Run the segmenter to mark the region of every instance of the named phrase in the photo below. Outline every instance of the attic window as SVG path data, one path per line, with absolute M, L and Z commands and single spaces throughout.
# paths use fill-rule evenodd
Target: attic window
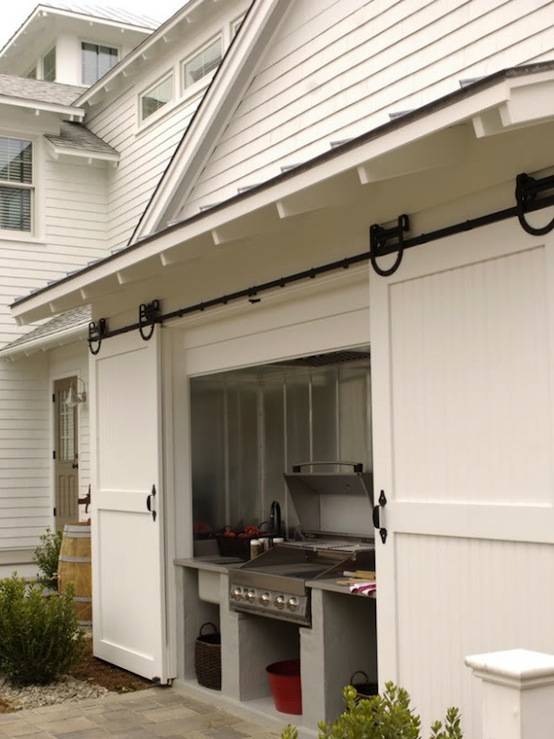
M 171 72 L 168 76 L 157 82 L 141 95 L 140 100 L 140 116 L 142 121 L 146 120 L 150 116 L 158 111 L 170 101 L 173 95 L 173 75 Z
M 24 76 L 28 79 L 37 79 L 37 67 L 35 66 Z
M 81 49 L 82 71 L 82 83 L 85 85 L 92 85 L 118 63 L 119 54 L 118 49 L 87 42 L 81 42 Z
M 212 72 L 219 66 L 223 55 L 222 38 L 218 37 L 183 63 L 183 85 L 185 89 L 189 88 L 204 78 Z
M 32 228 L 33 165 L 32 141 L 4 137 L 0 137 L 0 230 L 30 232 Z
M 56 81 L 56 48 L 54 47 L 43 57 L 42 64 L 42 76 L 43 80 L 48 81 Z

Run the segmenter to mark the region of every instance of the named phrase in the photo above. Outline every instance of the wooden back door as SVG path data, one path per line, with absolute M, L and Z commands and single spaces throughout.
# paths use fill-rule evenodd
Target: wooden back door
M 56 530 L 63 530 L 65 523 L 78 520 L 78 492 L 79 488 L 78 469 L 78 426 L 77 407 L 68 407 L 66 402 L 71 386 L 74 392 L 77 385 L 77 377 L 68 377 L 54 382 L 54 397 L 55 440 L 54 457 L 55 485 L 55 522 Z

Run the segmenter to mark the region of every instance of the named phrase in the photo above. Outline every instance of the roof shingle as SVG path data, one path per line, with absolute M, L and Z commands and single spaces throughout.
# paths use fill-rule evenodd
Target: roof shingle
M 58 334 L 64 334 L 73 328 L 84 327 L 88 324 L 91 319 L 91 312 L 89 306 L 82 306 L 70 310 L 55 317 L 3 347 L 0 351 L 0 355 L 5 352 L 7 353 L 31 343 L 41 340 L 45 340 L 53 337 Z
M 75 86 L 20 77 L 14 75 L 0 74 L 0 95 L 39 102 L 66 106 L 70 106 L 83 92 L 86 88 Z
M 109 145 L 83 125 L 79 123 L 64 121 L 61 125 L 59 135 L 47 134 L 43 136 L 57 148 L 79 152 L 91 155 L 98 154 L 115 157 L 119 157 L 118 151 Z

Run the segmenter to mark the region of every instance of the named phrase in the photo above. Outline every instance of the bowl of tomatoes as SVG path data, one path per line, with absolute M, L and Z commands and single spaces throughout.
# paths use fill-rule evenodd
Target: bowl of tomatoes
M 236 528 L 229 526 L 224 527 L 224 529 L 216 534 L 220 555 L 227 557 L 237 557 L 246 560 L 250 559 L 250 541 L 260 537 L 261 533 L 259 528 L 252 525 L 241 528 Z

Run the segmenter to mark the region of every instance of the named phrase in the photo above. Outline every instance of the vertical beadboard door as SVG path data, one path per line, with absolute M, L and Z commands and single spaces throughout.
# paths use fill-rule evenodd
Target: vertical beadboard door
M 168 675 L 166 645 L 164 576 L 163 495 L 161 468 L 162 427 L 159 329 L 148 343 L 135 332 L 105 340 L 97 357 L 91 359 L 91 396 L 94 440 L 92 510 L 93 622 L 94 655 L 150 679 L 166 683 L 172 675 Z
M 455 606 L 456 584 L 447 593 L 429 591 L 419 602 L 417 582 L 431 583 L 430 554 L 451 551 L 440 542 L 458 541 L 456 557 L 435 562 L 450 583 L 471 583 L 465 566 L 475 541 L 510 542 L 513 549 L 524 543 L 554 544 L 553 405 L 552 388 L 554 345 L 553 235 L 539 238 L 526 235 L 515 219 L 406 251 L 401 268 L 391 277 L 370 276 L 370 311 L 375 497 L 383 490 L 388 500 L 381 516 L 389 534 L 386 543 L 377 540 L 379 673 L 381 682 L 395 679 L 418 694 L 428 665 L 439 664 L 432 676 L 436 694 L 440 683 L 449 681 L 453 670 L 460 670 L 448 700 L 457 701 L 466 690 L 462 652 L 476 643 L 468 640 L 460 606 Z M 497 563 L 484 559 L 472 579 L 504 584 L 506 617 L 498 623 L 498 634 L 506 622 L 505 643 L 521 630 L 521 623 L 511 623 L 511 576 Z M 440 669 L 455 637 L 461 645 L 442 676 Z M 436 634 L 438 617 L 452 633 L 441 642 Z M 554 607 L 552 597 L 545 593 L 545 606 Z M 479 634 L 479 624 L 472 624 L 472 635 Z M 475 586 L 470 597 L 481 598 Z

